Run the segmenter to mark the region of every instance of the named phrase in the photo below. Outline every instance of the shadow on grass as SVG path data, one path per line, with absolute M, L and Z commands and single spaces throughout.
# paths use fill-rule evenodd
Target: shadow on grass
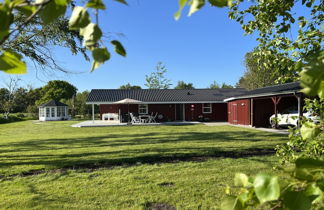
M 21 175 L 26 176 L 42 173 L 50 169 L 58 170 L 77 169 L 93 170 L 100 168 L 108 168 L 116 166 L 129 166 L 141 163 L 147 164 L 168 163 L 187 161 L 203 161 L 213 158 L 240 158 L 256 156 L 261 156 L 274 154 L 274 147 L 279 141 L 285 138 L 281 135 L 266 133 L 256 133 L 245 131 L 224 131 L 215 133 L 192 132 L 186 133 L 175 133 L 173 134 L 154 132 L 142 134 L 117 134 L 88 137 L 86 138 L 78 138 L 31 140 L 0 145 L 0 168 L 6 168 L 22 166 L 45 166 L 44 169 L 31 170 L 17 174 L 12 174 L 11 176 Z M 256 147 L 256 142 L 263 142 Z M 271 138 L 275 138 L 275 142 L 271 142 Z

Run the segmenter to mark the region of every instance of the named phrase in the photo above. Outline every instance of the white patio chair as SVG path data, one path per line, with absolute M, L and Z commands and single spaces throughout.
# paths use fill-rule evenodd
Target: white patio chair
M 156 120 L 155 120 L 158 114 L 157 111 L 155 115 L 154 115 L 153 111 L 151 115 L 149 118 L 149 123 L 156 123 Z
M 131 123 L 141 123 L 140 119 L 137 117 L 132 114 L 134 113 L 130 113 L 131 121 Z

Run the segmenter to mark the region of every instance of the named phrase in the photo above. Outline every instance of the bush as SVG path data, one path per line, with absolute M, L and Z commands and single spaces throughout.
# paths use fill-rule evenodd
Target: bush
M 38 107 L 35 105 L 29 105 L 26 110 L 28 113 L 28 118 L 34 119 L 38 119 Z
M 17 112 L 16 117 L 21 118 L 25 118 L 26 116 L 22 113 L 18 113 Z
M 25 119 L 15 116 L 9 116 L 8 119 L 4 118 L 5 117 L 0 117 L 0 124 L 8 123 L 20 121 L 22 121 Z

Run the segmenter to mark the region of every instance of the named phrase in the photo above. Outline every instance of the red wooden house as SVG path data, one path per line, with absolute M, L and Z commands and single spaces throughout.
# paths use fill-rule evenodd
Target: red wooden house
M 227 121 L 232 124 L 248 125 L 258 127 L 270 127 L 269 119 L 271 115 L 279 113 L 288 108 L 293 106 L 297 108 L 300 116 L 302 114 L 303 100 L 304 96 L 301 92 L 301 88 L 298 82 L 293 82 L 280 85 L 270 86 L 249 91 L 240 88 L 216 89 L 192 89 L 188 90 L 184 89 L 146 89 L 132 90 L 110 89 L 92 89 L 87 100 L 87 104 L 99 105 L 100 111 L 100 116 L 106 113 L 116 113 L 124 119 L 128 111 L 140 115 L 145 114 L 158 113 L 157 121 L 163 122 L 168 121 Z M 116 102 L 127 98 L 134 99 L 141 102 L 137 104 L 113 104 Z
M 227 89 L 164 89 L 131 89 L 127 90 L 117 89 L 94 89 L 91 91 L 87 100 L 87 104 L 99 105 L 100 112 L 100 116 L 106 113 L 118 113 L 125 120 L 125 115 L 129 112 L 127 111 L 140 115 L 145 114 L 158 113 L 157 121 L 196 121 L 200 120 L 209 121 L 227 121 L 227 102 L 223 102 L 225 98 L 241 95 L 247 92 L 245 89 L 237 88 L 229 88 Z M 137 104 L 115 104 L 116 102 L 127 98 L 141 101 Z

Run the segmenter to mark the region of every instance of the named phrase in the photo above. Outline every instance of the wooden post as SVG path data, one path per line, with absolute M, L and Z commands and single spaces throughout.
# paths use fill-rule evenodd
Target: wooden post
M 93 123 L 95 118 L 94 113 L 94 104 L 92 104 L 92 117 Z
M 296 95 L 298 103 L 298 122 L 297 126 L 300 127 L 300 123 L 299 123 L 303 115 L 302 104 L 302 97 L 299 93 L 298 95 Z
M 254 101 L 252 97 L 251 100 L 250 105 L 251 103 L 250 108 L 250 123 L 253 128 L 254 125 L 254 123 L 253 116 L 254 118 L 253 111 L 254 113 L 253 108 L 253 103 Z
M 119 109 L 119 122 L 122 123 L 122 119 L 120 107 Z
M 275 119 L 276 119 L 275 126 L 276 130 L 278 128 L 278 124 L 277 120 L 278 114 L 277 106 L 281 99 L 281 97 L 280 97 L 274 96 L 276 97 L 272 97 L 272 100 L 274 104 Z

